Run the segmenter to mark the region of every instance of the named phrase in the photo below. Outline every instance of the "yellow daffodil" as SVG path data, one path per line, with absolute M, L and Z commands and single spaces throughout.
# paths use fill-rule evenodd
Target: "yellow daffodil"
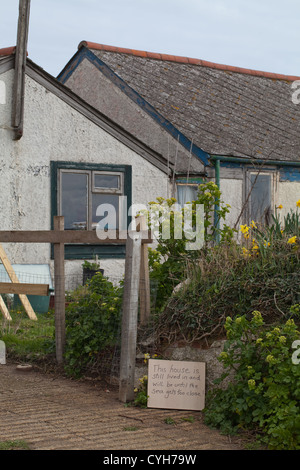
M 252 227 L 250 228 L 255 228 L 256 230 L 257 226 L 256 224 L 252 219 L 250 226 Z
M 296 202 L 296 206 L 299 207 L 300 207 L 300 199 Z
M 294 236 L 290 238 L 287 243 L 290 244 L 295 244 L 297 240 L 297 236 Z
M 277 209 L 281 210 L 283 207 L 281 203 L 278 207 L 277 205 Z

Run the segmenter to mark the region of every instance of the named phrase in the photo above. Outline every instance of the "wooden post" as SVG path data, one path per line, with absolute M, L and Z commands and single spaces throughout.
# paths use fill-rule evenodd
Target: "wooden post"
M 0 258 L 6 270 L 9 277 L 13 283 L 19 283 L 19 280 L 7 256 L 5 251 L 2 246 L 1 244 L 0 247 Z M 24 294 L 19 294 L 19 297 L 22 304 L 26 312 L 30 319 L 34 320 L 38 320 L 35 313 L 26 295 Z
M 55 327 L 56 349 L 56 358 L 58 363 L 63 363 L 63 358 L 65 342 L 65 280 L 64 257 L 64 243 L 54 243 L 54 265 L 55 297 Z M 54 231 L 64 231 L 64 217 L 60 216 L 54 216 Z
M 139 291 L 140 299 L 140 321 L 141 325 L 146 324 L 150 317 L 150 282 L 149 275 L 148 252 L 148 246 L 145 242 L 141 247 L 141 256 L 140 279 Z M 145 216 L 140 216 L 136 219 L 137 227 L 137 231 L 142 231 L 147 230 L 147 225 Z
M 126 244 L 125 276 L 123 300 L 122 334 L 121 345 L 120 375 L 119 396 L 120 401 L 125 402 L 134 400 L 134 380 L 136 356 L 137 328 L 138 302 L 139 283 L 141 258 L 141 234 L 135 233 L 128 236 Z
M 14 140 L 17 140 L 21 138 L 23 134 L 23 123 L 24 105 L 25 83 L 25 72 L 27 53 L 27 47 L 29 26 L 30 4 L 30 0 L 19 0 L 19 13 L 16 50 L 15 57 L 15 73 L 14 86 L 13 101 L 12 124 L 15 133 Z

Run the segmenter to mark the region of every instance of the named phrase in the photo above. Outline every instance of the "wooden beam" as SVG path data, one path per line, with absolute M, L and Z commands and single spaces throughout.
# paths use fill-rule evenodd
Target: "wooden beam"
M 56 243 L 54 246 L 54 266 L 55 298 L 55 329 L 56 351 L 56 360 L 60 365 L 63 361 L 64 350 L 65 342 L 65 279 L 64 256 L 64 243 Z M 54 231 L 59 235 L 63 233 L 64 229 L 64 217 L 60 216 L 54 216 Z
M 138 304 L 139 281 L 140 275 L 141 241 L 140 233 L 136 233 L 135 238 L 128 238 L 126 246 L 125 275 L 123 301 L 121 350 L 120 369 L 119 400 L 123 402 L 132 401 L 134 398 L 134 380 L 136 356 L 137 328 Z
M 126 244 L 127 238 L 135 235 L 131 233 L 121 232 L 114 237 L 115 231 L 107 231 L 107 238 L 103 239 L 98 238 L 96 231 L 92 231 L 80 230 L 76 231 L 71 230 L 57 231 L 46 230 L 44 231 L 0 231 L 0 243 L 52 243 L 75 244 L 112 244 L 110 245 L 119 244 Z M 145 231 L 141 231 L 142 243 L 150 244 L 154 241 L 151 237 L 151 232 Z
M 17 277 L 13 268 L 7 256 L 5 251 L 1 245 L 0 246 L 0 258 L 6 270 L 9 277 L 13 283 L 19 283 L 18 277 Z M 19 294 L 19 297 L 22 304 L 26 312 L 30 319 L 35 320 L 37 320 L 36 314 L 33 310 L 31 305 L 26 295 L 24 294 Z
M 12 317 L 10 315 L 6 305 L 1 295 L 0 296 L 0 309 L 4 317 L 5 318 L 10 321 L 12 320 Z
M 0 294 L 6 293 L 11 294 L 15 294 L 19 295 L 22 294 L 42 296 L 48 296 L 49 294 L 49 285 L 45 284 L 18 283 L 12 283 L 0 282 Z
M 14 140 L 17 140 L 21 138 L 23 134 L 24 97 L 25 93 L 25 70 L 27 55 L 27 47 L 29 26 L 30 4 L 30 0 L 19 0 L 19 16 L 18 21 L 17 42 L 15 56 L 15 73 L 14 84 L 13 101 L 12 126 L 15 131 Z

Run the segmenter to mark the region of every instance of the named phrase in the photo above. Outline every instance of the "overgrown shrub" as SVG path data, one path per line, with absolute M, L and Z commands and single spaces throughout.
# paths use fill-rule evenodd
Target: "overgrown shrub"
M 66 345 L 65 356 L 67 373 L 74 375 L 79 375 L 96 361 L 99 353 L 109 347 L 113 347 L 117 344 L 120 327 L 121 314 L 122 288 L 115 286 L 100 273 L 98 273 L 84 286 L 79 288 L 72 294 L 73 300 L 66 309 Z
M 149 223 L 151 227 L 157 228 L 157 245 L 156 249 L 149 249 L 149 256 L 150 278 L 155 281 L 157 286 L 156 307 L 157 311 L 161 310 L 172 293 L 175 287 L 187 277 L 187 266 L 199 257 L 199 250 L 187 250 L 186 245 L 190 238 L 196 225 L 196 205 L 202 205 L 204 218 L 203 223 L 203 233 L 204 249 L 214 244 L 217 237 L 219 238 L 221 243 L 231 241 L 235 230 L 223 223 L 221 228 L 219 222 L 224 222 L 225 217 L 231 207 L 223 201 L 221 197 L 221 192 L 216 184 L 212 182 L 199 184 L 197 201 L 190 201 L 191 212 L 179 207 L 175 198 L 165 199 L 159 196 L 156 201 L 149 202 Z M 191 217 L 192 226 L 188 230 L 185 218 Z M 181 231 L 181 236 L 176 235 L 176 230 Z M 169 236 L 164 236 L 164 230 L 167 230 Z M 213 214 L 215 214 L 217 220 L 213 221 Z
M 259 310 L 267 323 L 289 318 L 291 305 L 300 303 L 300 252 L 299 233 L 300 229 L 298 207 L 296 211 L 292 211 L 281 221 L 278 211 L 273 217 L 273 226 L 258 228 L 254 221 L 249 225 L 240 225 L 242 239 L 239 243 L 227 237 L 222 243 L 203 249 L 195 254 L 194 258 L 186 256 L 185 284 L 177 292 L 170 296 L 157 320 L 157 330 L 162 338 L 172 341 L 183 338 L 187 341 L 195 341 L 209 336 L 222 334 L 225 317 L 245 314 L 249 315 L 254 310 Z
M 239 429 L 250 430 L 258 434 L 260 441 L 270 449 L 287 450 L 300 450 L 300 366 L 299 361 L 293 361 L 293 349 L 300 339 L 300 334 L 293 319 L 289 319 L 285 323 L 267 328 L 260 313 L 255 311 L 250 320 L 243 316 L 239 316 L 234 319 L 227 317 L 225 325 L 227 336 L 227 340 L 219 359 L 227 370 L 218 382 L 221 383 L 230 371 L 234 371 L 234 379 L 225 390 L 218 388 L 210 393 L 205 412 L 205 423 L 212 427 L 220 429 L 224 433 L 235 434 Z M 294 314 L 299 310 L 294 308 Z

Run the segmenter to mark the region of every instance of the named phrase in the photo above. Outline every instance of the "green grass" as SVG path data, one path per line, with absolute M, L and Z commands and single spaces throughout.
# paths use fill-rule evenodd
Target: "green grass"
M 0 340 L 5 342 L 7 354 L 9 356 L 31 359 L 49 354 L 53 348 L 54 343 L 53 342 L 55 330 L 54 315 L 51 311 L 46 314 L 37 314 L 37 321 L 29 319 L 25 312 L 22 310 L 18 310 L 14 311 L 10 311 L 12 322 L 0 317 Z
M 30 448 L 26 441 L 18 440 L 10 440 L 6 441 L 0 441 L 0 451 L 3 450 L 30 450 Z

